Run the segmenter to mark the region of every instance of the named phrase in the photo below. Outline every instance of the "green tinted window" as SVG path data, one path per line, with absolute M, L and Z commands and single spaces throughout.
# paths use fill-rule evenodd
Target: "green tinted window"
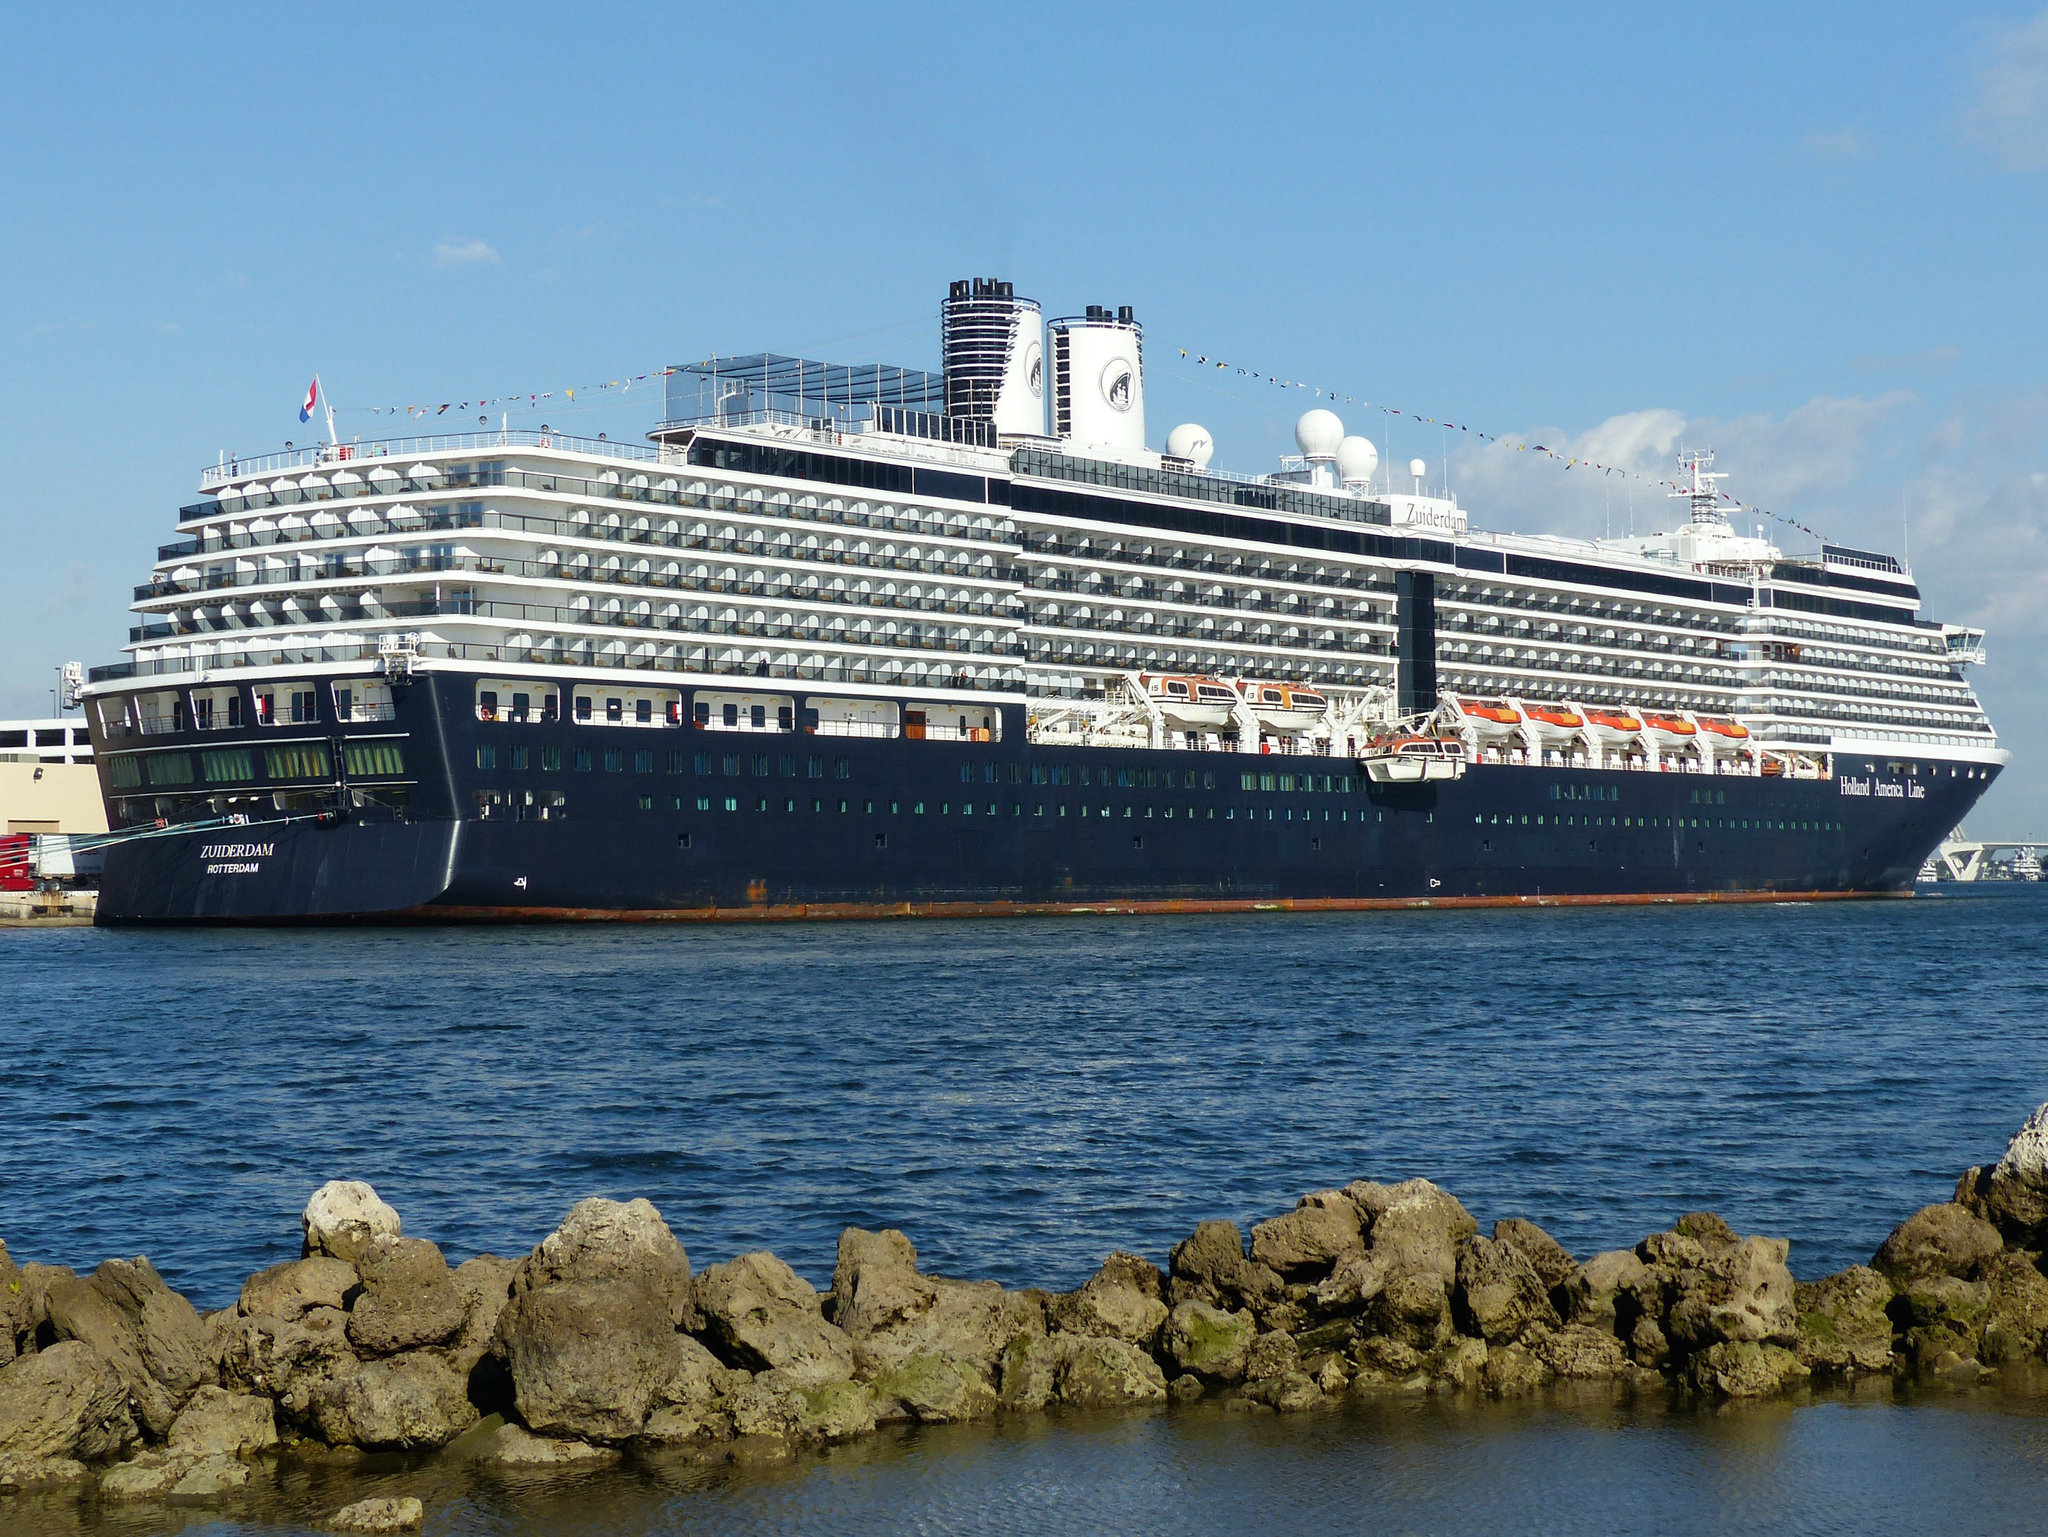
M 267 773 L 271 779 L 326 778 L 330 773 L 330 761 L 326 745 L 318 743 L 306 743 L 265 748 Z
M 351 777 L 380 776 L 397 776 L 405 773 L 400 744 L 390 742 L 350 742 L 343 745 L 344 770 Z
M 110 757 L 110 774 L 112 784 L 118 788 L 135 788 L 141 785 L 141 764 L 132 754 Z
M 213 784 L 250 781 L 255 777 L 252 751 L 247 748 L 202 751 L 200 755 L 203 774 L 207 782 Z
M 185 753 L 154 754 L 145 760 L 148 780 L 152 786 L 190 785 L 193 781 L 193 771 L 190 754 Z

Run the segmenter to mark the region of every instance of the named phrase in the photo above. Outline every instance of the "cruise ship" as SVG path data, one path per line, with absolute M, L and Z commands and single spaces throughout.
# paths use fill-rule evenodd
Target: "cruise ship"
M 124 661 L 92 670 L 85 700 L 110 826 L 100 923 L 736 918 L 1343 908 L 1822 897 L 1901 893 L 2008 761 L 1964 673 L 1983 658 L 1983 632 L 1923 618 L 1911 571 L 1892 555 L 1829 545 L 1797 557 L 1731 525 L 1708 454 L 1685 455 L 1668 533 L 1589 541 L 1482 530 L 1420 462 L 1396 468 L 1326 408 L 1300 418 L 1295 455 L 1263 475 L 1217 469 L 1208 432 L 1183 423 L 1153 448 L 1146 427 L 1142 328 L 1128 305 L 1052 319 L 1002 280 L 956 281 L 940 307 L 942 372 L 754 354 L 668 369 L 662 418 L 640 443 L 521 429 L 327 444 L 211 464 L 142 587 Z

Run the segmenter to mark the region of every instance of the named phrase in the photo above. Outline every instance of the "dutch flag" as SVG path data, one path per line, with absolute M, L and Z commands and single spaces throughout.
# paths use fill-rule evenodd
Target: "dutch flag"
M 299 418 L 302 423 L 309 420 L 316 405 L 319 388 L 319 381 L 317 375 L 309 386 L 299 413 Z

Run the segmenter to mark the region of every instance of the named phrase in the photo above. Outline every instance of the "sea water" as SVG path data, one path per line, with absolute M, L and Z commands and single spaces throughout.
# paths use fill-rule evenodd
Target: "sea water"
M 843 1226 L 903 1228 L 930 1271 L 1071 1287 L 1117 1247 L 1158 1259 L 1203 1217 L 1257 1221 L 1311 1188 L 1424 1174 L 1456 1192 L 1482 1222 L 1525 1215 L 1580 1255 L 1629 1243 L 1687 1210 L 1716 1209 L 1741 1231 L 1789 1237 L 1794 1273 L 1810 1278 L 1866 1258 L 1894 1224 L 1987 1160 L 2048 1091 L 2048 887 L 1978 886 L 1894 901 L 1785 905 L 742 926 L 0 932 L 7 1030 L 0 1070 L 0 1232 L 16 1258 L 75 1265 L 143 1252 L 203 1309 L 231 1302 L 242 1277 L 298 1253 L 298 1211 L 324 1179 L 364 1178 L 450 1256 L 523 1253 L 586 1194 L 651 1198 L 699 1265 L 769 1247 L 822 1287 Z M 1201 1412 L 904 1435 L 772 1473 L 606 1474 L 569 1505 L 561 1486 L 467 1485 L 434 1519 L 448 1531 L 1244 1529 L 1660 1526 L 1677 1531 L 1761 1528 L 1776 1510 L 1815 1530 L 1934 1524 L 1951 1507 L 1978 1529 L 2032 1527 L 2048 1494 L 2048 1428 L 2024 1398 L 1886 1393 L 1830 1405 L 1703 1414 L 1521 1409 L 1447 1415 L 1422 1406 L 1257 1423 Z

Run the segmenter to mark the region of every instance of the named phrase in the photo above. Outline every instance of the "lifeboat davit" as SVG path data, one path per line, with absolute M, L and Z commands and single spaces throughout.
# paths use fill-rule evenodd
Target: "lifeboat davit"
M 1328 709 L 1328 698 L 1313 690 L 1297 685 L 1247 680 L 1240 684 L 1246 703 L 1262 727 L 1276 733 L 1296 733 L 1310 729 L 1320 722 Z
M 1581 712 L 1584 722 L 1583 730 L 1586 736 L 1595 742 L 1607 746 L 1625 746 L 1636 742 L 1644 728 L 1642 719 L 1625 710 L 1613 709 L 1583 708 Z
M 1660 748 L 1683 749 L 1695 745 L 1698 732 L 1693 722 L 1678 716 L 1644 712 L 1644 735 Z
M 1581 715 L 1567 706 L 1524 702 L 1521 707 L 1528 732 L 1541 747 L 1556 747 L 1568 745 L 1577 737 L 1584 723 Z
M 1395 728 L 1377 734 L 1369 740 L 1359 759 L 1369 779 L 1382 783 L 1406 783 L 1457 779 L 1463 775 L 1466 762 L 1466 746 L 1460 737 L 1447 733 L 1419 732 Z
M 1169 725 L 1181 730 L 1204 730 L 1228 726 L 1234 717 L 1235 694 L 1229 685 L 1215 678 L 1189 675 L 1141 675 L 1140 680 L 1147 695 Z
M 1462 723 L 1478 741 L 1496 743 L 1512 740 L 1518 733 L 1523 721 L 1522 712 L 1506 700 L 1470 700 L 1459 698 L 1454 701 Z

